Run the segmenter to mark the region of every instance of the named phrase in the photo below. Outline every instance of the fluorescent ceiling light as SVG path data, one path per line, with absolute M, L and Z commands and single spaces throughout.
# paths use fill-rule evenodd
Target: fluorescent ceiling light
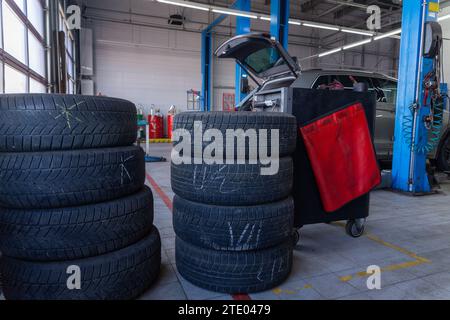
M 157 0 L 157 2 L 168 4 L 185 7 L 195 9 L 206 11 L 208 11 L 211 9 L 207 6 L 203 6 L 190 3 L 184 1 L 180 1 L 162 0 Z
M 260 16 L 259 19 L 267 21 L 271 21 L 271 18 L 269 17 L 264 16 Z
M 351 44 L 343 47 L 343 50 L 346 50 L 359 46 L 372 42 L 372 39 L 371 38 L 369 39 L 362 41 Z
M 402 30 L 401 29 L 397 29 L 392 31 L 391 31 L 383 34 L 374 38 L 375 41 L 389 37 L 393 36 L 394 35 L 400 34 Z
M 257 19 L 257 17 L 256 15 L 248 14 L 243 12 L 237 11 L 226 10 L 218 9 L 213 9 L 212 11 L 216 13 L 219 13 L 231 15 L 245 17 L 250 18 Z
M 298 26 L 302 25 L 302 22 L 293 20 L 289 20 L 288 23 L 294 25 L 298 25 Z
M 325 52 L 322 53 L 318 55 L 318 57 L 322 57 L 336 53 L 341 51 L 342 49 L 342 47 L 335 49 Z
M 339 28 L 337 27 L 328 26 L 324 25 L 309 23 L 303 23 L 303 26 L 315 28 L 317 28 L 329 30 L 339 31 Z
M 348 29 L 342 28 L 341 31 L 348 33 L 363 35 L 369 36 L 373 36 L 373 33 L 371 32 L 359 31 L 361 30 Z
M 446 14 L 448 15 L 445 15 L 441 17 L 438 18 L 439 23 L 441 21 L 443 21 L 449 19 L 450 19 L 450 14 Z

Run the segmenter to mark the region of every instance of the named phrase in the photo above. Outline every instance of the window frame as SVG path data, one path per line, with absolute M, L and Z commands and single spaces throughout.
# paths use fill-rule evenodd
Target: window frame
M 64 32 L 65 36 L 65 45 L 67 80 L 66 89 L 66 93 L 75 94 L 77 91 L 77 67 L 76 46 L 75 35 L 70 29 L 68 24 L 64 6 L 59 1 L 58 10 L 58 30 Z M 71 54 L 67 45 L 68 41 L 69 40 L 73 49 Z M 69 65 L 72 65 L 72 70 L 69 70 Z M 70 59 L 71 64 L 67 63 Z M 69 73 L 72 72 L 73 74 Z
M 7 65 L 12 68 L 13 68 L 22 73 L 27 77 L 27 92 L 30 92 L 30 78 L 44 85 L 47 92 L 49 87 L 48 74 L 48 64 L 47 57 L 49 53 L 46 40 L 34 26 L 27 16 L 28 9 L 27 6 L 27 1 L 24 1 L 24 5 L 25 13 L 20 9 L 14 0 L 0 0 L 0 14 L 1 36 L 0 60 L 2 71 L 2 79 L 0 91 L 1 93 L 5 93 L 5 85 L 6 81 L 5 74 L 5 66 Z M 4 29 L 3 25 L 4 19 L 3 6 L 3 2 L 9 6 L 23 24 L 26 30 L 25 38 L 26 58 L 26 64 L 18 60 L 18 59 L 4 50 Z M 29 47 L 29 31 L 33 34 L 44 49 L 46 58 L 44 61 L 45 65 L 44 64 L 45 75 L 41 75 L 37 72 L 31 69 L 29 63 L 30 63 L 29 54 L 30 56 Z M 44 16 L 48 14 L 47 6 L 44 0 L 36 0 L 41 4 Z M 44 23 L 44 34 L 46 34 L 47 27 Z

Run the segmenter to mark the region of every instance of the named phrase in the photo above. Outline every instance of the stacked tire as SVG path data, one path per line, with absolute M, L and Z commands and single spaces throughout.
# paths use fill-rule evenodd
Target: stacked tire
M 161 257 L 161 246 L 159 232 L 153 225 L 153 198 L 151 190 L 144 186 L 145 176 L 144 151 L 132 144 L 136 141 L 137 124 L 136 107 L 130 102 L 114 98 L 71 95 L 30 95 L 1 95 L 0 100 L 0 249 L 2 255 L 0 262 L 1 286 L 6 299 L 18 300 L 53 299 L 130 299 L 141 295 L 155 280 L 159 272 Z
M 204 113 L 190 112 L 177 115 L 174 120 L 174 129 L 182 129 L 184 133 L 189 132 L 193 137 L 198 125 L 201 121 L 203 130 L 212 129 L 220 131 L 225 138 L 227 130 L 244 133 L 251 128 L 259 132 L 262 128 L 267 130 L 269 151 L 272 130 L 279 130 L 279 169 L 274 175 L 262 175 L 260 170 L 268 165 L 258 157 L 257 161 L 252 161 L 248 158 L 216 164 L 208 164 L 193 157 L 191 163 L 185 161 L 180 164 L 172 162 L 171 169 L 171 184 L 175 194 L 173 206 L 173 224 L 176 235 L 176 265 L 180 274 L 191 283 L 208 290 L 232 294 L 257 292 L 275 287 L 287 278 L 292 268 L 294 208 L 293 200 L 290 196 L 293 184 L 293 163 L 291 155 L 295 150 L 296 142 L 296 121 L 294 117 L 281 113 L 262 113 L 246 112 L 228 113 L 218 112 Z M 202 151 L 208 150 L 210 141 L 202 143 Z M 220 153 L 224 155 L 231 150 L 224 145 Z M 245 149 L 247 156 L 250 149 L 247 142 Z M 237 143 L 234 154 L 238 154 Z M 192 145 L 190 150 L 194 150 L 196 146 Z

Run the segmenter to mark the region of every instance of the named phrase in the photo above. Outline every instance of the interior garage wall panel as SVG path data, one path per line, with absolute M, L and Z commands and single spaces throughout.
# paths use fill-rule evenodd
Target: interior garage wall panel
M 95 22 L 94 27 L 96 31 L 95 49 L 96 83 L 96 91 L 105 95 L 126 98 L 142 106 L 147 113 L 153 104 L 165 114 L 172 104 L 176 105 L 179 110 L 186 110 L 186 91 L 192 88 L 199 90 L 201 85 L 200 64 L 200 34 L 165 30 L 156 30 L 144 27 L 132 27 L 125 25 L 106 22 Z M 179 43 L 180 38 L 184 42 L 191 42 L 191 49 Z
M 137 0 L 128 1 L 118 0 L 89 0 L 87 14 L 99 19 L 86 19 L 86 27 L 91 28 L 94 34 L 94 69 L 95 92 L 107 95 L 122 97 L 144 106 L 147 112 L 152 104 L 165 113 L 171 104 L 175 104 L 180 111 L 186 109 L 186 91 L 190 89 L 201 90 L 201 74 L 200 69 L 201 31 L 214 17 L 198 10 L 184 9 L 151 1 Z M 214 110 L 222 110 L 223 93 L 234 93 L 235 67 L 234 61 L 213 59 L 213 92 L 212 104 Z M 290 31 L 291 35 L 289 47 L 289 52 L 300 59 L 317 54 L 318 41 L 307 37 L 321 38 L 322 34 L 311 28 L 291 26 Z M 320 59 L 301 60 L 302 69 L 319 67 L 328 68 L 350 68 L 354 66 L 361 66 L 361 60 L 347 54 L 344 60 L 338 54 Z M 215 29 L 214 48 L 234 34 L 235 18 L 228 17 Z M 376 56 L 366 54 L 363 67 L 385 72 L 392 69 L 392 62 L 387 59 L 380 62 Z M 165 29 L 168 15 L 182 12 L 186 18 L 185 28 L 196 32 Z M 269 22 L 252 21 L 252 28 L 269 32 Z M 382 44 L 381 51 L 385 52 L 391 50 L 390 46 Z M 144 26 L 139 24 L 156 25 L 161 27 Z M 350 37 L 348 41 L 360 39 Z M 131 19 L 135 25 L 128 24 Z M 115 22 L 103 21 L 106 20 L 115 20 Z
M 443 32 L 444 42 L 443 66 L 444 68 L 444 81 L 450 84 L 450 39 L 450 19 L 448 19 L 441 22 Z M 450 6 L 444 9 L 441 15 L 444 16 L 442 15 L 450 14 Z
M 212 106 L 213 110 L 219 111 L 223 110 L 223 93 L 229 93 L 234 94 L 235 92 L 234 88 L 235 84 L 235 64 L 234 60 L 230 59 L 219 59 L 214 56 L 213 59 L 213 93 Z M 214 51 L 224 42 L 228 39 L 228 37 L 220 36 L 215 36 L 213 39 L 213 43 Z

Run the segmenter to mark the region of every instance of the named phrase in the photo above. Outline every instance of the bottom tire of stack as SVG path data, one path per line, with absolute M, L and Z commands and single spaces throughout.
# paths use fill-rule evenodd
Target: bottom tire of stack
M 230 294 L 249 293 L 253 293 L 271 289 L 282 283 L 289 276 L 292 267 L 293 251 L 293 243 L 292 239 L 271 248 L 251 251 L 221 251 L 202 248 L 188 243 L 176 237 L 176 263 L 178 271 L 184 278 L 195 285 L 208 290 Z
M 147 290 L 157 277 L 160 269 L 161 257 L 161 242 L 158 230 L 154 226 L 150 233 L 144 238 L 136 243 L 122 249 L 102 255 L 83 259 L 54 262 L 34 262 L 5 257 L 0 261 L 0 273 L 2 277 L 1 281 L 4 295 L 7 300 L 121 300 L 137 298 L 146 290 Z M 76 275 L 79 270 L 80 287 L 77 287 Z
M 192 202 L 175 195 L 174 201 L 173 218 L 174 230 L 177 235 L 176 244 L 176 263 L 179 273 L 187 280 L 198 286 L 209 290 L 227 293 L 251 293 L 270 289 L 282 283 L 288 276 L 292 266 L 294 205 L 292 197 L 279 201 L 266 204 L 250 206 L 218 206 Z
M 4 295 L 8 299 L 131 299 L 141 294 L 156 278 L 160 265 L 161 245 L 158 231 L 153 225 L 153 194 L 147 186 L 138 192 L 129 196 L 106 202 L 81 206 L 55 209 L 35 209 L 29 210 L 0 208 L 0 248 L 4 257 L 0 260 L 0 271 Z M 80 267 L 81 290 L 69 290 L 67 284 L 70 274 L 68 267 Z

